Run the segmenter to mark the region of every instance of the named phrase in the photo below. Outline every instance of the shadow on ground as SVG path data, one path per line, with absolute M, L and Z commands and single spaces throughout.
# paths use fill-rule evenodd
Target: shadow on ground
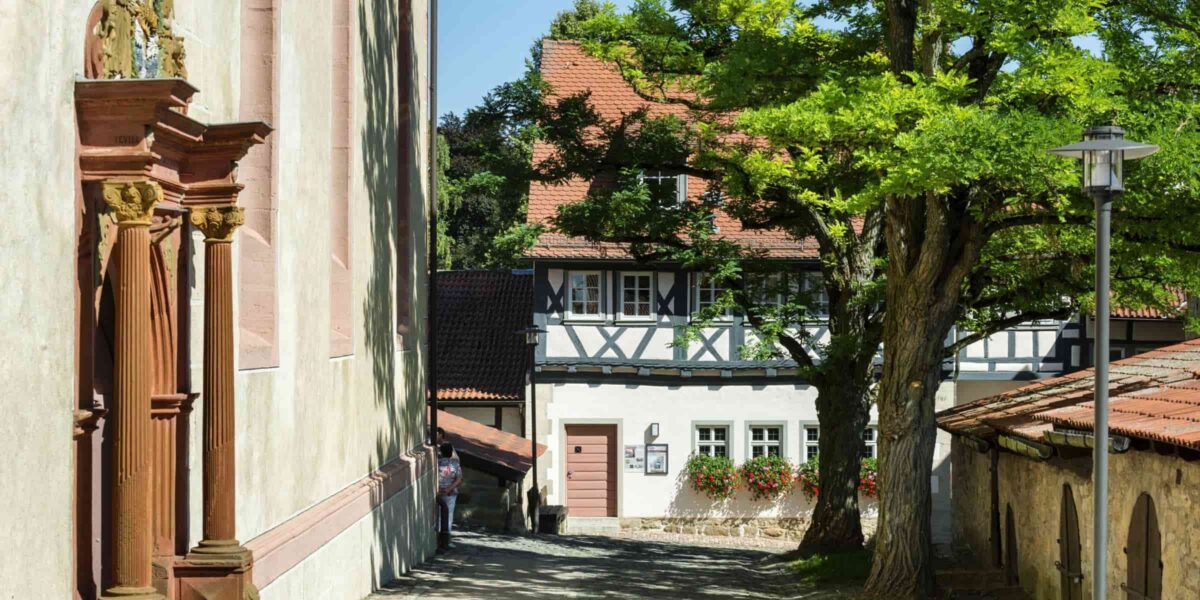
M 695 599 L 764 598 L 849 598 L 848 591 L 800 584 L 786 574 L 780 565 L 769 560 L 775 554 L 766 550 L 698 546 L 600 536 L 541 536 L 534 538 L 472 532 L 457 534 L 456 549 L 388 585 L 371 599 L 416 598 L 440 599 L 501 598 L 681 598 Z

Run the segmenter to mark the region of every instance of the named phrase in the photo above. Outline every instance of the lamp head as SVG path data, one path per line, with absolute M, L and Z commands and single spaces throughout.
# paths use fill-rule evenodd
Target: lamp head
M 1123 160 L 1136 160 L 1152 154 L 1159 150 L 1159 146 L 1131 141 L 1124 138 L 1124 130 L 1117 126 L 1099 126 L 1086 129 L 1083 134 L 1083 141 L 1049 150 L 1052 154 L 1081 159 L 1083 164 L 1083 174 L 1082 185 L 1084 192 L 1123 192 Z

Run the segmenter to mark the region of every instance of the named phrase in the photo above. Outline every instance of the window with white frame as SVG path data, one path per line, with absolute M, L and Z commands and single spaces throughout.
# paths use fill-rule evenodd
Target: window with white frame
M 726 426 L 712 425 L 700 425 L 696 427 L 696 449 L 697 453 L 716 457 L 729 457 L 728 446 L 728 429 Z
M 651 273 L 621 273 L 621 304 L 620 317 L 627 319 L 650 319 L 654 314 L 653 300 L 652 277 Z
M 824 286 L 822 272 L 806 272 L 801 275 L 800 284 L 800 290 L 803 294 L 803 300 L 807 303 L 809 315 L 822 318 L 828 316 L 829 306 L 829 300 Z
M 815 425 L 806 425 L 804 428 L 804 460 L 809 461 L 817 458 L 819 450 L 819 441 L 820 433 L 819 426 Z
M 674 197 L 676 203 L 681 206 L 686 205 L 687 193 L 687 187 L 686 176 L 663 170 L 646 170 L 641 173 L 640 180 L 647 185 L 656 196 L 668 198 Z
M 862 435 L 863 439 L 863 452 L 862 454 L 864 458 L 877 458 L 877 433 L 876 428 L 872 426 L 868 426 L 864 430 Z
M 726 289 L 725 287 L 717 284 L 712 276 L 705 273 L 695 275 L 695 301 L 697 313 L 717 303 Z M 723 314 L 728 315 L 728 309 Z
M 782 303 L 782 287 L 783 275 L 778 273 L 771 274 L 757 274 L 749 277 L 749 284 L 753 293 L 752 296 L 756 304 L 764 310 L 777 309 Z
M 751 458 L 767 455 L 782 456 L 783 452 L 782 442 L 783 426 L 775 425 L 751 425 L 749 429 L 750 447 L 750 454 Z
M 600 271 L 581 271 L 569 273 L 568 300 L 568 317 L 573 318 L 582 318 L 597 319 L 602 317 L 602 279 Z

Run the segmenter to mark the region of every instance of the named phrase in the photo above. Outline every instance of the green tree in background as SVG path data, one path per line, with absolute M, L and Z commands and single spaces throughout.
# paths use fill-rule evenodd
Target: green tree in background
M 647 100 L 682 104 L 691 110 L 686 120 L 635 112 L 612 123 L 599 118 L 584 95 L 555 99 L 536 116 L 542 134 L 558 151 L 536 167 L 540 178 L 602 177 L 616 185 L 595 187 L 586 201 L 561 207 L 554 226 L 567 234 L 628 243 L 639 259 L 677 262 L 709 273 L 727 288 L 718 304 L 694 317 L 693 330 L 729 308 L 742 310 L 763 341 L 751 351 L 790 355 L 819 392 L 821 495 L 802 549 L 825 551 L 858 547 L 863 539 L 857 520 L 858 436 L 868 416 L 876 353 L 882 341 L 883 361 L 878 388 L 881 515 L 867 595 L 880 598 L 927 598 L 933 591 L 930 476 L 935 434 L 933 401 L 947 356 L 980 337 L 1031 319 L 1067 316 L 1092 305 L 1092 203 L 1079 192 L 1078 164 L 1046 154 L 1046 149 L 1076 140 L 1085 125 L 1117 123 L 1133 138 L 1163 146 L 1161 154 L 1127 166 L 1127 189 L 1114 210 L 1113 279 L 1115 300 L 1124 306 L 1167 306 L 1171 288 L 1198 289 L 1196 250 L 1200 249 L 1200 184 L 1196 48 L 1200 14 L 1177 0 L 818 0 L 641 0 L 625 15 L 608 6 L 570 27 L 591 54 L 613 62 Z M 818 347 L 805 323 L 813 314 L 814 297 L 787 266 L 752 247 L 722 237 L 710 217 L 720 209 L 745 226 L 816 243 L 833 339 Z M 654 168 L 700 176 L 714 183 L 702 200 L 684 205 L 639 181 L 638 171 Z M 949 345 L 946 338 L 956 322 L 972 333 Z M 1085 38 L 1103 46 L 1102 55 L 1080 47 Z M 762 302 L 778 291 L 785 302 Z
M 520 79 L 497 86 L 485 96 L 479 106 L 469 109 L 461 116 L 450 113 L 440 118 L 439 133 L 445 138 L 448 154 L 438 153 L 448 179 L 444 188 L 448 194 L 442 220 L 445 238 L 454 243 L 439 249 L 439 267 L 445 269 L 511 268 L 519 265 L 524 254 L 536 240 L 540 228 L 528 226 L 525 221 L 530 181 L 544 178 L 531 168 L 533 142 L 541 135 L 537 121 L 545 88 L 538 73 L 541 51 L 541 40 L 533 44 L 525 73 Z M 549 26 L 550 39 L 569 39 L 577 37 L 580 25 L 614 8 L 592 0 L 576 0 L 574 8 L 559 13 Z

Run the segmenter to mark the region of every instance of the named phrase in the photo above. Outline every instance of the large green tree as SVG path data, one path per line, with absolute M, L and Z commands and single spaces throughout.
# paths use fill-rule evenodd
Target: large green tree
M 713 274 L 730 285 L 719 305 L 696 317 L 697 326 L 730 306 L 744 311 L 761 336 L 760 353 L 782 346 L 819 390 L 821 494 L 803 549 L 837 549 L 861 543 L 856 496 L 858 437 L 867 416 L 874 358 L 882 341 L 883 357 L 877 400 L 880 417 L 881 516 L 868 594 L 886 598 L 926 598 L 932 589 L 929 483 L 934 442 L 933 401 L 947 353 L 994 331 L 1035 318 L 1064 317 L 1092 303 L 1092 203 L 1079 192 L 1078 165 L 1046 154 L 1047 149 L 1076 139 L 1083 125 L 1117 123 L 1138 139 L 1162 145 L 1163 152 L 1127 169 L 1127 187 L 1114 216 L 1114 294 L 1125 305 L 1164 305 L 1168 286 L 1196 289 L 1198 167 L 1196 11 L 1172 0 L 885 0 L 673 0 L 641 0 L 625 15 L 610 7 L 573 26 L 589 53 L 614 62 L 646 99 L 688 106 L 689 118 L 651 118 L 642 111 L 605 121 L 589 107 L 587 94 L 549 101 L 537 116 L 541 132 L 559 151 L 537 168 L 542 177 L 608 177 L 613 186 L 595 186 L 586 201 L 561 208 L 555 226 L 568 234 L 626 242 L 644 260 L 672 260 Z M 816 346 L 806 325 L 813 296 L 769 274 L 788 268 L 751 246 L 722 236 L 709 217 L 720 210 L 749 228 L 771 230 L 816 243 L 829 304 L 830 343 Z M 685 206 L 637 180 L 637 170 L 671 169 L 709 179 L 713 193 Z M 975 333 L 948 347 L 945 340 L 956 322 Z M 762 286 L 777 286 L 787 301 L 764 304 Z

